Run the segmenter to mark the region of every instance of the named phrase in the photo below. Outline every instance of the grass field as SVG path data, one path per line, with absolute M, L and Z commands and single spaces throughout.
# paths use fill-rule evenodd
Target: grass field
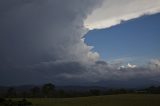
M 52 98 L 48 98 L 32 99 L 26 99 L 32 102 L 34 106 L 160 106 L 160 95 L 157 94 L 157 95 L 138 94 L 125 94 L 123 95 L 114 95 L 102 96 L 88 97 L 70 98 L 55 98 L 57 99 Z

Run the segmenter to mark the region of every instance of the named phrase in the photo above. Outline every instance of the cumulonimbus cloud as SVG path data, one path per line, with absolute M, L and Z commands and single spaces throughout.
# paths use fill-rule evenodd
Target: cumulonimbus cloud
M 115 19 L 117 25 L 117 20 L 131 19 L 138 15 L 133 15 L 130 13 L 137 14 L 137 11 L 142 15 L 149 12 L 154 13 L 152 8 L 155 8 L 156 13 L 158 9 L 156 9 L 160 2 L 157 0 L 151 0 L 153 1 L 157 1 L 156 4 L 145 0 L 138 1 L 138 0 L 131 1 L 127 0 L 120 0 L 123 2 L 118 2 L 114 0 L 105 0 L 104 5 L 101 9 L 100 7 L 104 0 L 0 0 L 0 14 L 1 12 L 0 21 L 0 79 L 0 84 L 4 85 L 17 84 L 25 84 L 36 83 L 52 82 L 60 84 L 78 84 L 81 82 L 97 82 L 104 81 L 112 79 L 122 80 L 131 78 L 135 78 L 135 79 L 139 76 L 145 78 L 152 78 L 159 75 L 159 60 L 154 60 L 146 67 L 136 67 L 132 68 L 128 67 L 123 69 L 116 65 L 113 65 L 99 59 L 99 53 L 91 51 L 92 47 L 85 44 L 83 38 L 88 31 L 86 27 L 90 29 L 99 28 L 103 28 L 109 25 L 111 26 L 114 25 L 111 21 L 111 24 L 105 23 L 104 27 L 93 25 L 95 21 L 97 23 L 106 19 Z M 94 16 L 95 12 L 91 15 L 93 10 L 97 11 L 101 10 L 105 5 L 106 16 L 102 10 L 101 13 Z M 84 19 L 87 24 L 92 24 L 92 27 L 84 26 Z M 137 3 L 137 8 L 131 9 L 127 9 L 135 6 Z M 94 10 L 98 8 L 98 10 Z M 151 9 L 151 11 L 147 10 Z M 99 18 L 96 16 L 100 16 Z M 133 11 L 137 10 L 136 12 Z
M 101 5 L 101 0 L 1 0 L 0 3 L 0 44 L 0 84 L 14 83 L 21 82 L 21 83 L 37 81 L 40 79 L 34 76 L 42 76 L 42 81 L 44 80 L 41 71 L 36 72 L 35 70 L 31 71 L 40 64 L 46 63 L 44 71 L 51 73 L 53 77 L 60 72 L 61 73 L 73 70 L 73 62 L 75 62 L 75 66 L 79 67 L 78 66 L 77 62 L 81 63 L 90 64 L 99 59 L 99 54 L 91 51 L 92 47 L 85 44 L 83 38 L 87 30 L 83 26 L 83 20 L 85 20 L 88 14 L 89 14 L 96 8 Z M 34 77 L 26 78 L 30 75 Z M 52 63 L 57 63 L 51 65 Z M 40 69 L 39 67 L 35 69 Z
M 160 1 L 158 0 L 117 0 L 104 0 L 103 5 L 99 8 L 97 9 L 90 15 L 88 17 L 85 21 L 85 27 L 91 30 L 93 29 L 97 29 L 108 28 L 121 23 L 122 21 L 126 21 L 132 19 L 140 17 L 144 15 L 149 15 L 153 14 L 158 13 L 160 12 Z

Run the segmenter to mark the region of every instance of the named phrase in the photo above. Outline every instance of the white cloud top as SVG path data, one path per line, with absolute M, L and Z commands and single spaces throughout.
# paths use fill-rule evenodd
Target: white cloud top
M 108 28 L 115 25 L 119 24 L 123 21 L 126 21 L 132 19 L 137 18 L 144 15 L 149 15 L 153 14 L 158 13 L 160 12 L 160 0 L 104 0 L 103 5 L 99 8 L 94 11 L 93 12 L 93 13 L 89 15 L 87 19 L 86 19 L 84 24 L 86 28 L 91 29 L 89 30 L 95 29 L 99 29 Z

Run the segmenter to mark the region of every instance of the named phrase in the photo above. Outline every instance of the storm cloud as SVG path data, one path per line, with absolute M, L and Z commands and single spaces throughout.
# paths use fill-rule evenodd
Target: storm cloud
M 59 84 L 72 84 L 76 83 L 77 84 L 89 82 L 93 83 L 97 83 L 101 81 L 112 80 L 124 80 L 132 78 L 135 79 L 139 77 L 148 78 L 158 78 L 160 73 L 160 69 L 159 60 L 154 60 L 149 63 L 146 67 L 136 67 L 132 68 L 128 67 L 120 68 L 121 65 L 110 64 L 100 59 L 99 53 L 91 51 L 93 47 L 88 45 L 84 43 L 84 37 L 88 30 L 84 25 L 84 20 L 86 20 L 87 16 L 102 5 L 103 0 L 11 0 L 1 0 L 0 3 L 0 69 L 0 84 L 4 85 L 17 84 L 26 84 L 51 82 Z
M 11 0 L 13 1 L 7 0 L 0 0 L 0 14 L 1 12 L 0 21 L 0 51 L 1 49 L 0 56 L 0 73 L 1 78 L 0 83 L 8 82 L 12 83 L 16 79 L 21 79 L 26 78 L 25 76 L 29 75 L 33 75 L 33 79 L 40 75 L 40 76 L 44 74 L 39 73 L 35 73 L 31 70 L 39 64 L 48 63 L 46 64 L 55 63 L 65 63 L 65 65 L 60 65 L 50 69 L 51 75 L 53 72 L 53 76 L 57 76 L 54 74 L 62 73 L 67 67 L 69 68 L 73 66 L 75 61 L 76 68 L 77 64 L 76 63 L 80 64 L 81 63 L 90 64 L 99 59 L 99 55 L 95 52 L 91 52 L 92 47 L 88 46 L 84 43 L 83 37 L 87 31 L 83 26 L 83 21 L 87 16 L 87 15 L 91 13 L 94 8 L 99 7 L 102 1 L 96 0 L 71 0 L 67 1 L 63 0 Z M 69 69 L 72 73 L 73 68 Z M 60 71 L 56 73 L 55 70 Z M 49 68 L 45 68 L 44 71 Z M 62 70 L 61 66 L 64 68 Z

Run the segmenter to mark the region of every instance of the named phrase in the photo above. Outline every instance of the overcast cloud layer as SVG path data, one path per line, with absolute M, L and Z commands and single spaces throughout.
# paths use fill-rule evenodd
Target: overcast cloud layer
M 97 29 L 108 28 L 121 23 L 122 21 L 126 21 L 132 19 L 137 18 L 144 15 L 149 15 L 153 14 L 158 13 L 160 12 L 160 0 L 117 0 L 104 0 L 103 5 L 99 8 L 94 11 L 91 15 L 89 15 L 85 22 L 85 27 L 86 27 L 90 29 Z
M 157 82 L 159 77 L 160 71 L 160 62 L 157 58 L 153 60 L 144 67 L 136 67 L 130 64 L 122 67 L 122 63 L 108 64 L 107 62 L 99 60 L 99 53 L 91 51 L 92 47 L 89 46 L 84 43 L 84 39 L 82 39 L 88 30 L 84 27 L 84 21 L 90 13 L 101 6 L 103 0 L 1 0 L 0 3 L 0 52 L 0 84 L 3 85 L 26 84 L 52 82 L 58 84 L 84 84 L 88 83 L 92 84 L 96 83 L 100 84 L 103 82 L 111 80 L 124 81 L 128 81 L 132 78 L 135 82 L 140 79 L 143 79 L 142 83 L 146 82 L 146 80 L 153 81 Z M 112 2 L 109 0 L 105 0 L 108 1 L 108 12 L 112 10 L 111 6 L 115 7 L 116 2 Z M 117 17 L 117 15 L 108 13 L 108 17 Z M 118 15 L 124 14 L 119 11 Z M 119 2 L 122 4 L 116 4 L 122 6 L 123 2 Z M 138 2 L 142 5 L 144 5 L 143 2 Z M 127 82 L 128 85 L 131 82 Z M 124 11 L 124 13 L 128 13 Z M 97 26 L 94 28 L 98 28 Z

